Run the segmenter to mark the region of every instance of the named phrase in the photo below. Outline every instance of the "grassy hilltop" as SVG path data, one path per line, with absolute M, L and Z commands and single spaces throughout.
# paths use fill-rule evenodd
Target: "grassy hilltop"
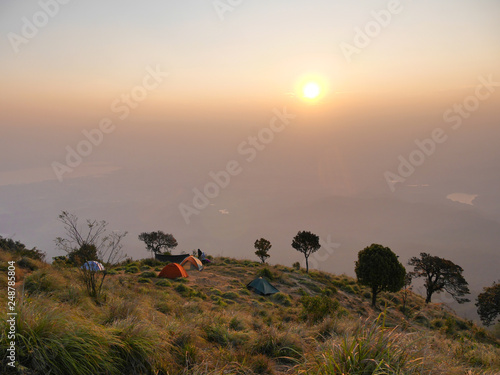
M 78 269 L 52 266 L 37 260 L 18 257 L 16 265 L 18 282 L 16 340 L 18 366 L 15 372 L 6 367 L 7 326 L 5 317 L 1 321 L 2 373 L 37 374 L 191 374 L 447 374 L 500 374 L 500 343 L 483 329 L 458 317 L 438 304 L 425 304 L 423 298 L 410 292 L 406 303 L 407 309 L 403 315 L 403 293 L 380 293 L 379 309 L 371 309 L 370 292 L 348 276 L 312 271 L 307 274 L 301 270 L 283 266 L 265 266 L 253 261 L 217 258 L 201 272 L 191 271 L 188 278 L 175 281 L 156 278 L 162 264 L 150 259 L 122 264 L 109 271 L 104 283 L 104 298 L 99 304 L 87 296 L 78 280 Z M 246 289 L 246 284 L 259 275 L 266 276 L 281 292 L 268 297 L 259 296 Z M 17 256 L 0 250 L 0 287 L 7 289 L 7 262 Z M 2 292 L 0 304 L 7 307 L 7 294 Z

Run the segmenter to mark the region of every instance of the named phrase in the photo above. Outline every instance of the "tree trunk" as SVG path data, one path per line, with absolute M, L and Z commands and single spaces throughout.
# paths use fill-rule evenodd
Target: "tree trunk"
M 308 273 L 308 257 L 305 257 L 306 263 L 306 273 Z
M 377 292 L 375 288 L 372 288 L 372 304 L 371 302 L 372 307 L 376 307 L 376 302 Z
M 408 291 L 406 287 L 405 285 L 405 287 L 403 297 L 403 302 L 402 311 L 405 316 L 406 316 L 406 304 L 408 295 Z
M 431 302 L 431 299 L 433 292 L 428 289 L 426 295 L 426 299 L 425 303 L 427 304 Z

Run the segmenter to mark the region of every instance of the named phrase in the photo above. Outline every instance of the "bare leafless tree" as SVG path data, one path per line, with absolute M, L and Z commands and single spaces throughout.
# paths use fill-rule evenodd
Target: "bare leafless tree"
M 104 263 L 111 264 L 116 264 L 122 260 L 127 256 L 122 251 L 122 246 L 121 242 L 128 232 L 122 232 L 114 231 L 109 234 L 106 234 L 108 224 L 105 220 L 100 221 L 87 219 L 84 226 L 79 226 L 78 221 L 78 217 L 74 214 L 63 211 L 58 218 L 63 224 L 66 232 L 66 237 L 57 237 L 55 241 L 58 248 L 68 254 L 82 248 L 82 246 L 89 245 L 93 245 L 97 250 L 97 255 L 99 260 Z
M 59 221 L 63 223 L 66 233 L 66 237 L 57 237 L 55 241 L 58 248 L 69 254 L 73 255 L 77 262 L 80 278 L 89 295 L 98 303 L 100 303 L 102 287 L 107 271 L 96 268 L 90 261 L 97 259 L 108 266 L 119 262 L 127 256 L 122 251 L 122 246 L 121 242 L 128 232 L 122 232 L 114 231 L 106 235 L 107 225 L 107 221 L 86 220 L 86 226 L 78 226 L 78 216 L 64 211 L 58 217 Z

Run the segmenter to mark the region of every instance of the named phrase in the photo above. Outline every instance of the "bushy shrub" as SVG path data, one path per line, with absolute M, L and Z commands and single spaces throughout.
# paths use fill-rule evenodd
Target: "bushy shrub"
M 136 266 L 129 266 L 131 267 L 127 267 L 126 266 L 125 273 L 138 273 L 140 271 L 138 267 Z
M 471 327 L 472 329 L 472 323 L 461 319 L 457 319 L 456 322 L 457 328 L 460 330 L 469 330 Z
M 172 286 L 172 283 L 169 281 L 165 279 L 162 279 L 157 282 L 156 283 L 157 286 L 168 287 Z
M 221 307 L 226 307 L 227 305 L 227 304 L 220 296 L 212 295 L 211 298 L 214 302 L 217 305 Z M 228 299 L 227 301 L 229 301 Z
M 4 238 L 0 235 L 0 249 L 20 257 L 26 257 L 37 260 L 42 261 L 45 259 L 45 253 L 35 247 L 33 249 L 29 249 L 22 243 L 18 241 L 14 241 L 13 239 L 9 238 Z
M 229 324 L 229 328 L 235 331 L 241 331 L 245 329 L 245 325 L 243 321 L 239 318 L 235 316 L 231 319 Z
M 326 288 L 322 291 L 322 295 L 323 294 L 327 296 L 332 296 L 338 294 L 338 291 L 336 287 L 334 286 L 330 286 Z
M 240 295 L 251 295 L 251 292 L 247 289 L 240 289 L 239 292 Z
M 238 293 L 230 291 L 226 292 L 225 291 L 222 295 L 222 298 L 231 300 L 235 300 L 240 297 Z
M 306 296 L 309 295 L 304 289 L 300 287 L 299 289 L 298 287 L 297 293 L 302 296 Z
M 280 292 L 276 293 L 271 296 L 271 300 L 279 304 L 287 307 L 292 305 L 292 300 L 288 294 Z
M 421 325 L 425 326 L 426 327 L 430 327 L 430 323 L 428 318 L 423 315 L 419 314 L 414 317 L 414 321 Z
M 189 295 L 191 288 L 190 288 L 183 284 L 180 284 L 175 287 L 175 290 L 182 295 L 185 296 Z
M 46 292 L 52 292 L 62 287 L 62 279 L 49 272 L 48 270 L 43 269 L 37 271 L 25 278 L 24 285 L 24 290 L 29 294 L 34 294 Z
M 172 313 L 175 309 L 175 303 L 170 300 L 160 300 L 155 303 L 155 309 L 160 312 L 167 315 L 168 314 Z
M 172 333 L 172 338 L 173 350 L 176 357 L 176 361 L 181 364 L 187 369 L 189 369 L 198 361 L 199 353 L 197 342 L 197 337 L 191 328 L 187 327 L 186 329 L 180 329 Z
M 438 329 L 444 326 L 445 322 L 441 319 L 435 319 L 431 321 L 431 327 L 435 329 Z
M 250 359 L 249 364 L 250 369 L 256 374 L 266 375 L 270 375 L 274 374 L 273 365 L 271 360 L 266 356 L 262 354 L 257 354 Z
M 110 345 L 110 356 L 117 358 L 115 366 L 119 370 L 121 374 L 137 374 L 158 373 L 155 370 L 155 361 L 165 361 L 159 353 L 162 353 L 160 342 L 154 329 L 146 324 L 143 324 L 134 319 L 127 319 L 116 322 L 113 327 L 113 335 L 118 342 L 114 345 Z
M 139 277 L 138 282 L 141 283 L 150 283 L 148 284 L 152 283 L 151 279 L 149 278 Z
M 275 276 L 269 268 L 265 267 L 257 272 L 257 276 L 266 278 L 270 281 L 273 281 L 275 278 Z
M 21 309 L 17 318 L 18 322 L 16 343 L 18 367 L 29 369 L 27 373 L 64 375 L 68 374 L 83 375 L 90 375 L 100 373 L 116 373 L 111 362 L 114 358 L 109 357 L 107 347 L 111 338 L 95 330 L 89 329 L 88 325 L 79 320 L 62 310 L 46 306 L 28 306 Z
M 191 288 L 183 284 L 178 284 L 175 288 L 176 291 L 184 297 L 197 298 L 205 299 L 207 298 L 206 294 L 200 291 Z
M 357 287 L 357 285 L 346 284 L 348 285 L 344 285 L 341 289 L 345 292 L 351 294 L 355 294 L 359 291 L 359 287 Z
M 107 310 L 102 320 L 105 325 L 111 324 L 117 321 L 132 318 L 138 318 L 137 308 L 138 310 L 138 305 L 136 301 L 129 299 L 118 298 L 114 298 L 106 303 Z
M 274 359 L 281 363 L 295 364 L 302 356 L 303 350 L 300 339 L 294 335 L 288 332 L 279 332 L 273 327 L 259 334 L 253 343 L 252 348 L 253 352 L 257 354 L 262 354 Z
M 403 340 L 404 334 L 400 333 L 395 329 L 389 330 L 380 324 L 380 316 L 372 325 L 362 324 L 352 335 L 344 336 L 340 344 L 335 344 L 322 353 L 316 362 L 306 363 L 307 373 L 324 374 L 385 374 L 389 375 L 404 374 L 420 374 L 420 368 L 422 361 L 420 353 L 415 353 L 413 340 L 405 345 Z
M 305 286 L 312 291 L 316 293 L 321 293 L 322 291 L 322 289 L 315 283 L 308 280 L 300 280 L 299 283 Z
M 145 266 L 153 267 L 160 266 L 164 265 L 164 263 L 156 259 L 152 258 L 142 259 L 141 263 Z
M 299 262 L 295 262 L 292 264 L 292 268 L 296 270 L 300 270 L 300 264 Z
M 230 340 L 229 332 L 225 326 L 219 323 L 210 324 L 203 327 L 207 341 L 215 343 L 222 346 L 227 346 Z
M 303 305 L 302 318 L 308 320 L 312 322 L 317 322 L 323 320 L 326 316 L 331 315 L 338 309 L 340 305 L 338 301 L 334 300 L 329 297 L 325 295 L 320 295 L 318 296 L 303 296 L 300 301 Z
M 39 269 L 43 264 L 41 261 L 37 260 L 27 257 L 22 257 L 18 262 L 17 260 L 17 265 L 21 268 L 27 269 L 33 271 Z
M 70 286 L 68 287 L 63 289 L 58 295 L 59 301 L 75 305 L 79 304 L 81 301 L 82 295 L 80 289 L 74 287 L 74 286 Z
M 55 256 L 57 257 L 53 257 L 53 259 L 52 266 L 61 268 L 66 267 L 73 267 L 73 265 L 68 259 L 66 256 Z

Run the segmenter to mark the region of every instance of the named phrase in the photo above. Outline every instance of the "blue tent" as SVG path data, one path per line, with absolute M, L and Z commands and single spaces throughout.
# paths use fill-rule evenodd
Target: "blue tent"
M 92 271 L 103 271 L 105 270 L 104 266 L 100 263 L 96 261 L 88 261 L 80 268 Z
M 279 292 L 279 290 L 272 285 L 265 279 L 261 277 L 259 277 L 250 282 L 247 286 L 247 288 L 258 294 L 263 295 L 270 295 Z

